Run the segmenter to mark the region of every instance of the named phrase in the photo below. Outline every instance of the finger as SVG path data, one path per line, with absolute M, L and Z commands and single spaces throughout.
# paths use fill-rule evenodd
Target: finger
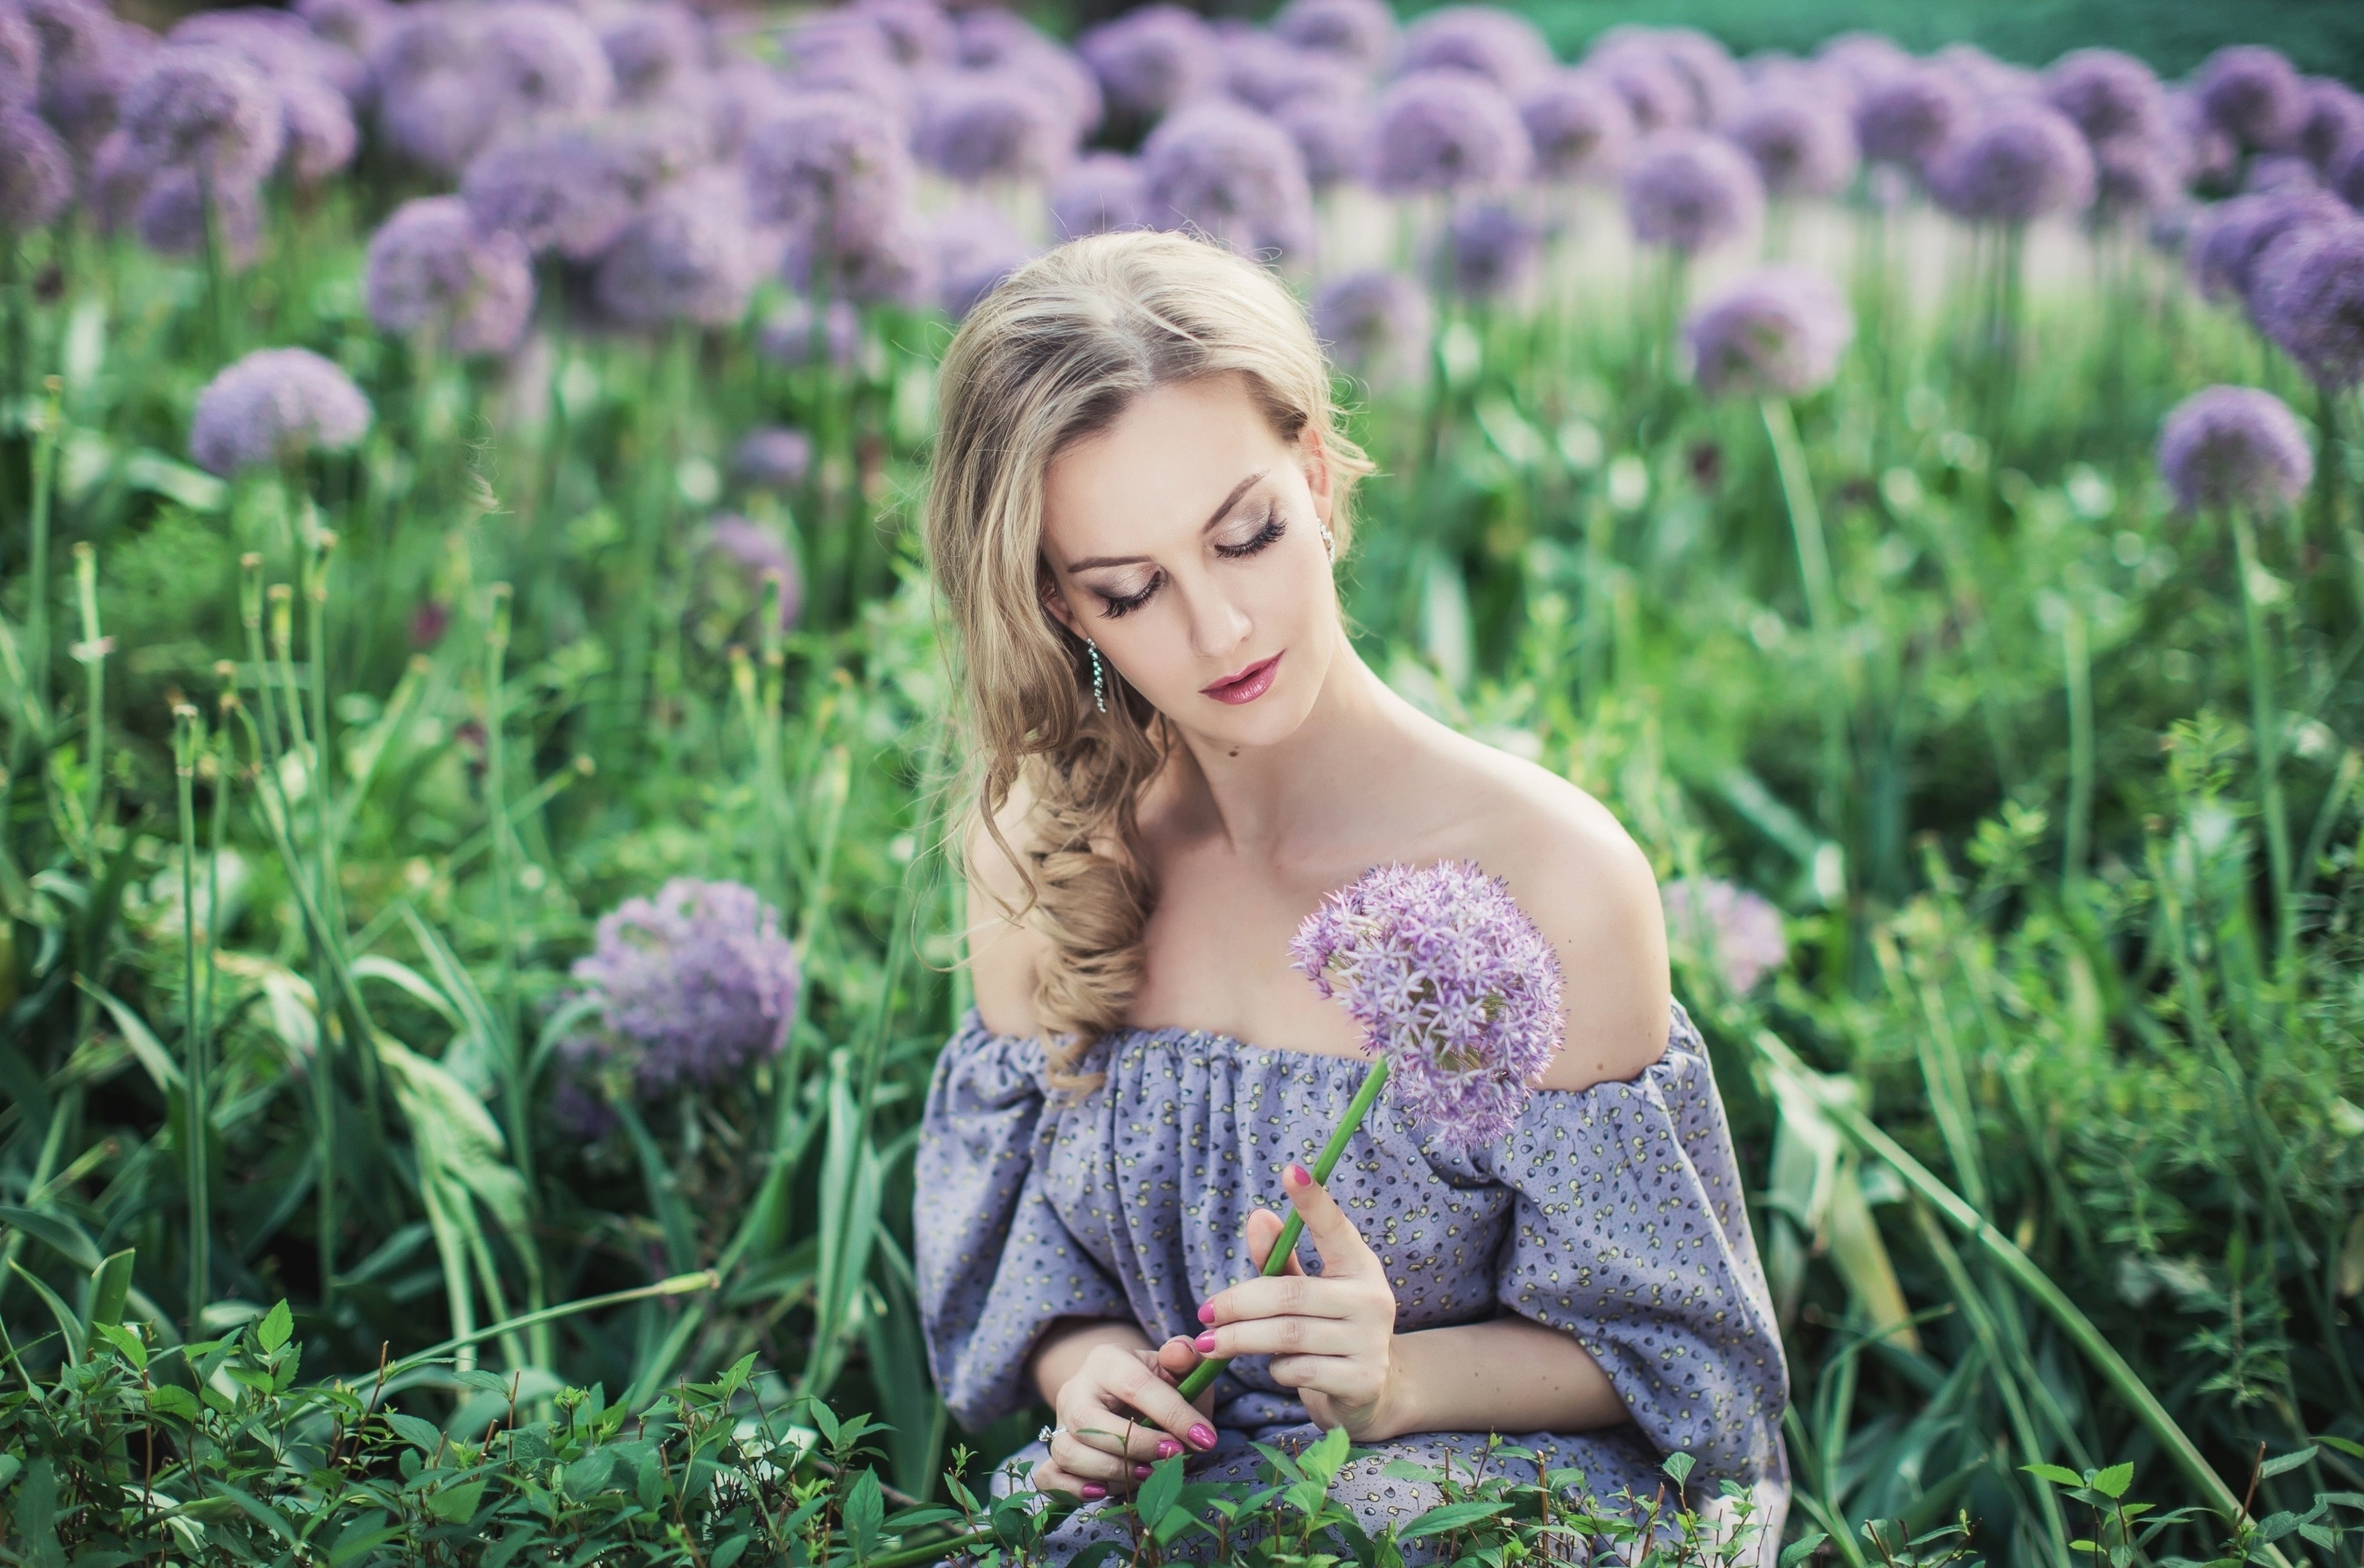
M 1147 1457 L 1155 1458 L 1158 1437 L 1169 1437 L 1189 1451 L 1204 1451 L 1214 1447 L 1215 1434 L 1201 1412 L 1181 1397 L 1176 1387 L 1165 1380 L 1162 1371 L 1153 1371 L 1126 1357 L 1111 1365 L 1099 1389 L 1135 1413 L 1133 1434 L 1126 1434 L 1139 1439 Z M 1121 1452 L 1119 1443 L 1101 1442 L 1095 1445 Z M 1130 1451 L 1131 1458 L 1144 1458 L 1143 1451 Z
M 1190 1338 L 1178 1335 L 1170 1339 L 1154 1352 L 1155 1367 L 1167 1381 L 1176 1383 L 1195 1368 L 1203 1358 L 1194 1347 Z
M 1377 1259 L 1353 1222 L 1321 1184 L 1301 1164 L 1291 1163 L 1281 1173 L 1284 1187 L 1311 1236 L 1324 1265 L 1324 1276 L 1333 1278 L 1377 1269 Z
M 1285 1225 L 1284 1218 L 1276 1212 L 1258 1208 L 1251 1211 L 1246 1223 L 1246 1236 L 1252 1265 L 1260 1272 L 1266 1266 L 1270 1252 Z M 1284 1262 L 1284 1275 L 1302 1275 L 1304 1271 L 1293 1247 Z
M 1130 1482 L 1132 1462 L 1121 1453 L 1109 1452 L 1097 1446 L 1087 1433 L 1062 1430 L 1054 1437 L 1050 1445 L 1051 1461 L 1061 1470 L 1081 1481 L 1095 1482 L 1104 1486 L 1113 1486 Z
M 1035 1465 L 1028 1478 L 1029 1483 L 1036 1491 L 1046 1494 L 1056 1493 L 1079 1497 L 1087 1502 L 1109 1496 L 1108 1486 L 1098 1483 L 1086 1482 L 1065 1472 L 1054 1462 L 1045 1462 Z
M 1337 1282 L 1299 1274 L 1253 1278 L 1226 1288 L 1208 1302 L 1200 1316 L 1210 1329 L 1254 1318 L 1297 1316 L 1339 1318 L 1354 1316 L 1361 1305 L 1359 1295 Z M 1203 1351 L 1203 1334 L 1192 1341 Z
M 1303 1396 L 1321 1395 L 1351 1404 L 1365 1404 L 1377 1397 L 1379 1381 L 1365 1359 L 1333 1355 L 1276 1356 L 1267 1362 L 1267 1370 L 1274 1381 Z
M 1078 1442 L 1104 1455 L 1121 1471 L 1127 1463 L 1151 1462 L 1181 1451 L 1181 1443 L 1158 1427 L 1121 1410 L 1084 1414 L 1065 1430 Z
M 1328 1317 L 1279 1316 L 1256 1318 L 1210 1328 L 1194 1343 L 1203 1353 L 1228 1358 L 1248 1355 L 1291 1355 L 1344 1356 L 1370 1349 L 1371 1336 L 1368 1327 L 1357 1321 Z

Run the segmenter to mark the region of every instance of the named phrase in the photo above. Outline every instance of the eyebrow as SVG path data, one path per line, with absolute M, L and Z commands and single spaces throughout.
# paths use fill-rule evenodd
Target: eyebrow
M 1240 480 L 1202 527 L 1201 535 L 1211 530 L 1221 523 L 1249 488 L 1265 477 L 1270 470 L 1259 470 Z M 1099 567 L 1134 563 L 1149 560 L 1143 556 L 1110 557 L 1095 556 L 1070 563 L 1067 570 L 1071 573 Z

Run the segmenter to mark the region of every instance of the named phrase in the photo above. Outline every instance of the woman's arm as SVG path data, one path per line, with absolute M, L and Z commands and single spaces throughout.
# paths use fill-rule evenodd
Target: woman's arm
M 1388 1351 L 1394 1368 L 1392 1394 L 1378 1429 L 1362 1435 L 1373 1440 L 1416 1431 L 1579 1431 L 1623 1422 L 1630 1418 L 1626 1407 L 1600 1366 L 1572 1335 L 1511 1315 L 1478 1323 L 1395 1334 Z
M 1055 1407 L 1063 1389 L 1082 1367 L 1093 1350 L 1103 1344 L 1126 1351 L 1147 1351 L 1154 1348 L 1147 1335 L 1134 1322 L 1108 1319 L 1060 1318 L 1044 1331 L 1029 1361 L 1029 1373 L 1043 1402 Z

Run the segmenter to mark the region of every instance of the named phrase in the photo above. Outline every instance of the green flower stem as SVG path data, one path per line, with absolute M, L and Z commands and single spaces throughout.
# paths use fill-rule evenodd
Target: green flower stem
M 560 1303 L 481 1327 L 389 1362 L 381 1381 L 427 1364 L 466 1346 L 589 1311 L 646 1299 L 708 1294 L 719 1287 L 720 1278 L 712 1269 L 675 1275 L 642 1286 Z
M 34 451 L 29 511 L 29 539 L 26 662 L 41 734 L 47 738 L 51 715 L 49 549 L 55 469 L 62 423 L 60 378 L 47 378 Z
M 2070 887 L 2082 879 L 2090 847 L 2095 789 L 2096 745 L 2088 629 L 2081 606 L 2072 602 L 2066 608 L 2062 628 L 2064 667 L 2069 732 L 2069 787 L 2064 851 L 2063 884 Z
M 1343 1115 L 1338 1125 L 1313 1163 L 1312 1172 L 1316 1183 L 1326 1183 L 1341 1158 L 1351 1136 L 1360 1127 L 1388 1077 L 1388 1061 L 1383 1056 L 1376 1062 Z M 1282 1274 L 1304 1227 L 1300 1214 L 1293 1210 L 1288 1214 L 1261 1271 L 1265 1277 Z M 1230 1358 L 1209 1358 L 1190 1372 L 1178 1385 L 1178 1391 L 1187 1401 L 1203 1392 L 1227 1364 Z
M 181 877 L 184 953 L 184 1158 L 187 1212 L 187 1333 L 192 1340 L 202 1336 L 202 1316 L 209 1293 L 210 1199 L 206 1140 L 209 1111 L 198 973 L 198 943 L 195 902 L 196 841 L 194 784 L 196 758 L 203 744 L 198 711 L 185 702 L 174 707 L 174 751 L 182 857 Z M 210 907 L 206 918 L 208 928 L 215 922 Z
M 105 660 L 108 649 L 102 636 L 96 593 L 95 548 L 86 541 L 78 541 L 72 549 L 83 638 L 72 651 L 75 658 L 84 664 L 86 690 L 87 830 L 94 866 L 99 863 L 98 838 L 105 790 Z
M 1834 839 L 1841 838 L 1841 815 L 1846 795 L 1845 683 L 1838 640 L 1836 592 L 1823 528 L 1804 453 L 1789 405 L 1783 398 L 1767 397 L 1759 400 L 1762 416 L 1773 450 L 1791 525 L 1822 675 L 1818 683 L 1822 709 L 1822 780 L 1818 812 L 1823 833 Z
M 2279 717 L 2275 708 L 2268 633 L 2254 582 L 2259 570 L 2253 525 L 2245 512 L 2236 506 L 2229 513 L 2237 556 L 2259 796 L 2271 876 L 2277 956 L 2280 969 L 2287 975 L 2295 961 L 2295 934 L 2290 902 L 2292 879 L 2288 826 L 2280 780 L 2279 748 Z

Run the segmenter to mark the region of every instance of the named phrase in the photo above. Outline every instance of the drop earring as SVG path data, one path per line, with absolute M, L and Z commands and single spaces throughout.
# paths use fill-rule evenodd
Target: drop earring
M 1095 640 L 1087 637 L 1087 643 L 1091 663 L 1095 705 L 1098 711 L 1104 714 L 1108 711 L 1105 697 L 1105 681 L 1103 666 Z
M 1333 565 L 1336 558 L 1336 549 L 1334 537 L 1329 524 L 1324 520 L 1318 520 L 1317 525 L 1326 557 Z

